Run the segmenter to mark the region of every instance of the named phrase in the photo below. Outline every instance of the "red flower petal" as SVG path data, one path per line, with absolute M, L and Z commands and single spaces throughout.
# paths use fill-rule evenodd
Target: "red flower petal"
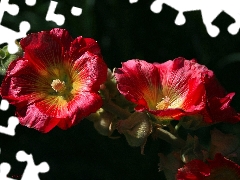
M 40 75 L 34 71 L 35 67 L 30 64 L 28 60 L 27 60 L 23 59 L 19 59 L 12 62 L 9 66 L 5 76 L 2 82 L 1 89 L 1 95 L 6 99 L 12 104 L 21 103 L 21 102 L 25 102 L 25 104 L 28 104 L 32 99 L 30 95 L 33 93 L 34 86 L 33 81 L 34 80 Z
M 148 108 L 151 109 L 155 109 L 155 108 L 157 104 L 161 99 L 163 97 L 161 93 L 161 81 L 160 76 L 158 72 L 158 69 L 153 65 L 144 61 L 140 60 L 129 60 L 129 61 L 122 63 L 122 68 L 119 68 L 115 69 L 114 73 L 118 83 L 117 85 L 120 92 L 122 94 L 130 101 L 137 104 L 137 105 L 136 109 L 140 109 L 139 110 Z
M 85 52 L 78 60 L 76 60 L 72 68 L 76 75 L 77 76 L 72 75 L 76 78 L 74 81 L 79 81 L 79 83 L 81 87 L 81 91 L 98 91 L 100 86 L 100 85 L 104 83 L 107 77 L 106 71 L 107 73 L 107 67 L 105 63 L 100 57 L 89 52 Z
M 230 93 L 225 96 L 226 97 L 221 98 L 217 97 L 212 97 L 214 98 L 209 99 L 208 106 L 209 107 L 207 112 L 210 117 L 212 122 L 223 122 L 236 123 L 240 121 L 240 116 L 230 105 L 230 103 L 235 93 Z
M 204 113 L 205 117 L 209 119 L 208 121 L 212 123 L 220 122 L 224 122 L 235 123 L 240 121 L 240 116 L 230 105 L 230 104 L 235 93 L 231 93 L 227 94 L 223 87 L 219 83 L 214 75 L 215 74 L 209 74 L 209 75 L 205 77 L 205 86 L 207 94 L 207 100 L 208 100 L 207 104 L 207 108 L 206 108 Z
M 208 160 L 208 164 L 203 162 L 199 160 L 193 160 L 186 164 L 185 165 L 184 167 L 179 169 L 177 175 L 177 180 L 226 180 L 224 179 L 235 180 L 240 179 L 240 166 L 222 156 L 221 154 L 216 154 L 214 160 Z
M 179 102 L 181 107 L 185 112 L 190 112 L 192 113 L 197 112 L 203 109 L 205 105 L 205 93 L 204 84 L 202 78 L 202 76 L 207 70 L 205 66 L 201 66 L 193 60 L 186 60 L 183 58 L 177 58 L 172 61 L 168 61 L 164 63 L 160 64 L 155 64 L 158 68 L 160 72 L 162 77 L 163 91 L 169 97 L 173 96 L 177 96 L 174 101 L 172 107 L 176 103 L 177 106 L 179 106 Z M 179 100 L 182 101 L 180 104 Z
M 73 100 L 68 103 L 68 111 L 65 113 L 68 113 L 68 115 L 67 119 L 63 119 L 58 123 L 58 127 L 59 127 L 62 129 L 67 129 L 72 126 L 76 124 L 81 121 L 84 117 L 86 117 L 92 113 L 97 111 L 102 105 L 102 100 L 99 94 L 95 93 L 85 92 L 80 93 L 80 94 L 75 96 Z
M 88 38 L 83 38 L 82 36 L 75 38 L 71 45 L 70 51 L 69 53 L 70 59 L 77 59 L 87 51 L 88 51 L 96 55 L 102 56 L 101 55 L 100 49 L 98 44 L 94 39 Z
M 185 165 L 185 166 L 179 169 L 178 170 L 177 176 L 177 180 L 202 180 L 206 177 L 210 175 L 210 169 L 207 164 L 206 164 L 200 160 L 196 160 L 198 159 L 194 160 L 193 160 L 186 164 Z
M 50 31 L 51 36 L 55 37 L 55 38 L 62 47 L 64 47 L 65 50 L 69 50 L 69 46 L 70 47 L 73 40 L 73 39 L 67 30 L 59 28 L 55 28 Z
M 43 133 L 47 133 L 48 132 L 58 124 L 61 119 L 62 118 L 57 118 L 44 114 L 44 112 L 41 112 L 34 104 L 26 106 L 18 107 L 17 106 L 16 114 L 21 124 L 30 128 L 33 128 Z
M 214 160 L 209 160 L 209 166 L 211 169 L 211 175 L 209 180 L 220 179 L 224 179 L 235 180 L 240 179 L 240 166 L 237 164 L 231 161 L 223 156 L 219 153 L 218 152 L 215 156 Z
M 63 45 L 62 47 L 63 42 L 59 44 L 59 40 L 57 40 L 55 36 L 51 35 L 48 31 L 43 31 L 45 32 L 34 33 L 29 35 L 25 38 L 20 41 L 20 43 L 25 53 L 24 55 L 27 60 L 31 61 L 32 64 L 40 71 L 41 71 L 45 72 L 47 68 L 52 66 L 56 66 L 64 60 L 64 53 L 66 50 Z

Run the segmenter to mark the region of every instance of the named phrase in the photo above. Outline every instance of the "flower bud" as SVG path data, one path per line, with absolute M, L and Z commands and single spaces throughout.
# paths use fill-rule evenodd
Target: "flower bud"
M 188 135 L 185 147 L 182 148 L 181 153 L 181 158 L 184 163 L 187 163 L 195 159 L 198 159 L 204 161 L 208 158 L 208 152 L 199 144 L 198 137 L 196 136 L 192 137 L 191 135 Z
M 115 126 L 116 116 L 115 116 L 111 113 L 106 111 L 101 108 L 95 113 L 93 113 L 86 119 L 88 119 L 94 123 L 94 128 L 102 135 L 107 136 L 111 136 L 112 132 L 115 130 Z
M 146 113 L 142 112 L 134 112 L 130 117 L 125 120 L 121 120 L 119 121 L 117 129 L 118 129 L 119 133 L 123 133 L 125 136 L 127 141 L 130 146 L 134 146 L 136 147 L 141 146 L 142 148 L 142 154 L 143 152 L 143 148 L 146 142 L 147 138 L 150 134 L 152 131 L 152 125 L 149 117 Z

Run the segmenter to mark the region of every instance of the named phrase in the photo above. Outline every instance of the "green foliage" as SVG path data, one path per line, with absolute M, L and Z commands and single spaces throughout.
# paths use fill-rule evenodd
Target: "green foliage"
M 4 46 L 1 50 L 0 48 L 0 75 L 5 75 L 7 69 L 10 63 L 16 59 L 20 56 L 23 54 L 21 53 L 23 53 L 21 48 L 18 42 L 15 43 L 17 44 L 19 48 L 17 53 L 13 54 L 10 54 L 8 51 L 8 46 Z

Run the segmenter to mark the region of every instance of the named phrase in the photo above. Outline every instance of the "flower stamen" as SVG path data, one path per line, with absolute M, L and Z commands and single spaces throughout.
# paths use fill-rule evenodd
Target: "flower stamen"
M 157 104 L 156 108 L 158 109 L 156 110 L 162 110 L 167 109 L 170 104 L 171 104 L 170 99 L 168 96 L 164 96 L 166 97 L 161 99 L 163 100 L 158 103 Z
M 66 89 L 65 82 L 58 79 L 56 79 L 52 81 L 51 85 L 53 89 L 57 92 L 62 92 Z

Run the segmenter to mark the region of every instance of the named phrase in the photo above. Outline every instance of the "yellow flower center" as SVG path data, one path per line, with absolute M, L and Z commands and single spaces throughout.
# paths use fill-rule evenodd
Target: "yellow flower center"
M 57 92 L 63 92 L 66 88 L 65 82 L 58 79 L 56 79 L 52 81 L 51 85 L 53 89 Z
M 167 109 L 170 104 L 171 104 L 170 99 L 168 96 L 165 96 L 165 98 L 161 98 L 163 99 L 158 103 L 157 104 L 156 109 L 158 110 L 162 110 Z

